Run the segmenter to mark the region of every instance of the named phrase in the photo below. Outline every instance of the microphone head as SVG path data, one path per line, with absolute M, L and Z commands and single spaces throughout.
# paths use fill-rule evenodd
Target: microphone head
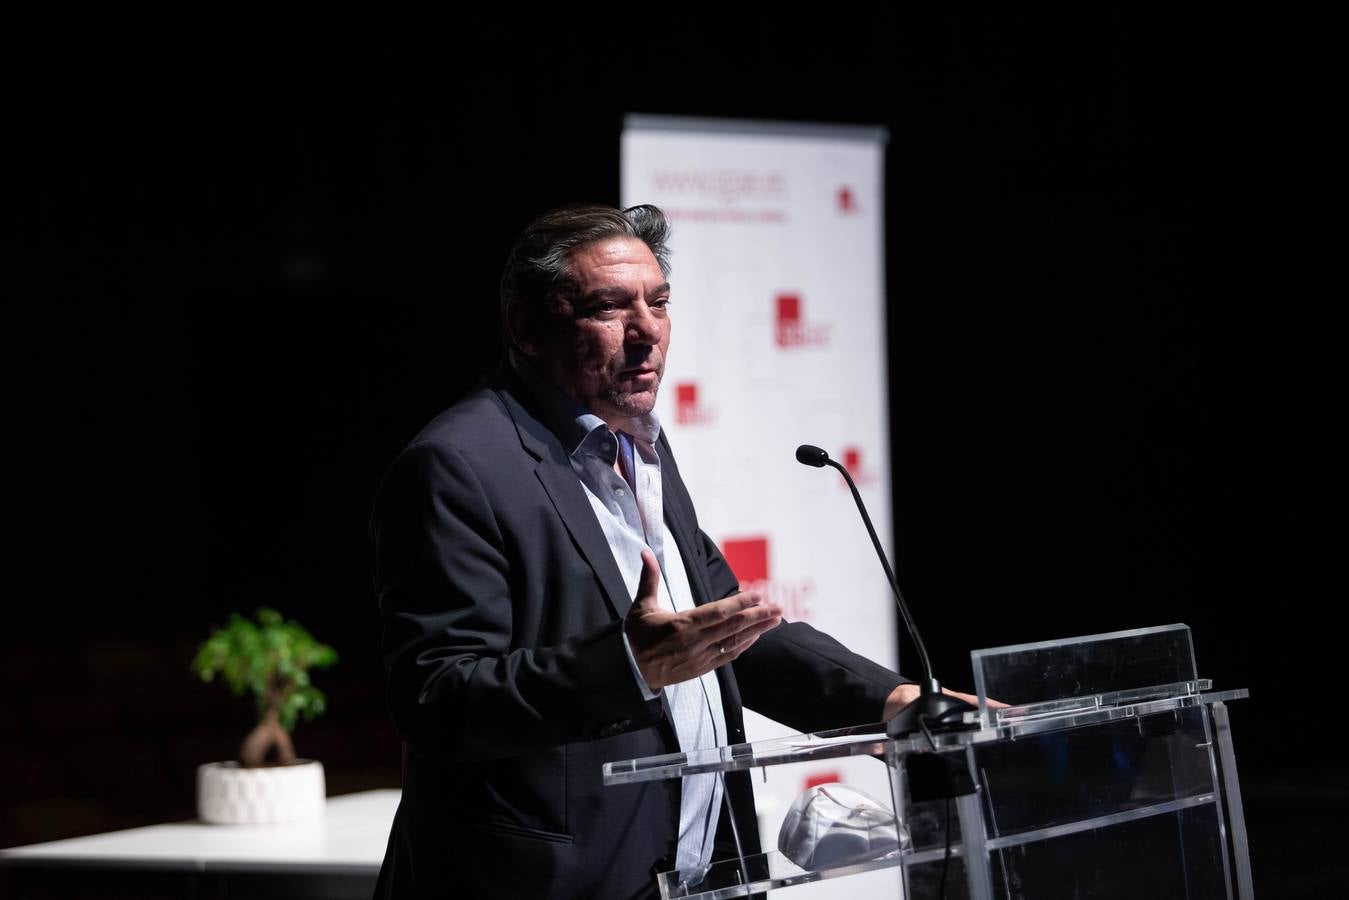
M 797 461 L 805 465 L 816 467 L 821 467 L 825 466 L 829 458 L 828 453 L 824 450 L 815 446 L 802 444 L 796 450 L 796 457 Z

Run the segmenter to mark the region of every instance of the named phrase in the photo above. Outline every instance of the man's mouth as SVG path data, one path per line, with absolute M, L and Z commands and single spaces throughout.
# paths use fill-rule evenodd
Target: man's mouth
M 624 370 L 619 375 L 618 382 L 623 385 L 625 390 L 630 391 L 647 392 L 656 390 L 659 383 L 659 375 L 657 370 L 646 368 Z

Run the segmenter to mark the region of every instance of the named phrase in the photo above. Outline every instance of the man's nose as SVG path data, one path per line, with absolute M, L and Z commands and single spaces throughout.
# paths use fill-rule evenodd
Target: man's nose
M 662 332 L 663 324 L 650 307 L 644 302 L 639 301 L 630 307 L 626 331 L 626 337 L 629 343 L 652 344 L 659 343 Z

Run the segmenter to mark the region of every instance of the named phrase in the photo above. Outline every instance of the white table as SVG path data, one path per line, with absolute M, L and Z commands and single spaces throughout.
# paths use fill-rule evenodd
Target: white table
M 279 896 L 369 896 L 383 858 L 400 790 L 374 790 L 327 799 L 324 819 L 304 824 L 257 826 L 207 824 L 196 821 L 157 825 L 0 850 L 0 865 L 10 868 L 16 883 L 36 892 L 60 892 L 59 880 L 82 884 L 78 891 L 88 891 L 92 877 L 126 881 L 128 885 L 154 881 L 175 892 L 174 884 L 188 885 L 196 896 L 231 896 L 246 882 L 250 896 L 272 884 Z

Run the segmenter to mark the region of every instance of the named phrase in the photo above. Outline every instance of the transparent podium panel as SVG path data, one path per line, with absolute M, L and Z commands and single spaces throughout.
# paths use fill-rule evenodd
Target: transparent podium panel
M 1030 739 L 1002 741 L 976 749 L 979 781 L 990 829 L 990 839 L 1038 832 L 1074 822 L 1107 822 L 1162 805 L 1180 806 L 1213 802 L 1217 788 L 1211 757 L 1206 712 L 1201 705 L 1034 736 Z
M 1182 623 L 1078 638 L 1008 646 L 971 652 L 971 661 L 981 713 L 988 714 L 985 698 L 991 697 L 1013 706 L 1011 710 L 998 710 L 1002 719 L 1022 714 L 1025 706 L 1035 706 L 1040 715 L 1057 709 L 1066 710 L 1090 701 L 1097 695 L 1115 695 L 1143 689 L 1160 689 L 1166 686 L 1186 686 L 1198 681 L 1190 629 Z
M 1208 706 L 1201 704 L 1160 713 L 969 746 L 968 755 L 977 785 L 978 811 L 988 866 L 986 897 L 1232 897 L 1219 779 L 1212 757 Z M 898 790 L 913 848 L 904 863 L 912 897 L 940 896 L 941 867 L 948 866 L 946 896 L 967 896 L 964 846 L 956 802 L 944 799 L 914 800 L 909 770 L 915 755 L 895 758 L 904 775 Z
M 995 898 L 1122 897 L 1172 898 L 1251 897 L 1250 872 L 1226 702 L 1248 696 L 1245 690 L 1214 692 L 1210 682 L 1198 676 L 1188 627 L 1176 625 L 979 651 L 972 654 L 981 707 L 958 726 L 889 738 L 882 724 L 607 764 L 605 782 L 621 783 L 807 762 L 847 756 L 869 756 L 888 768 L 891 810 L 897 810 L 898 849 L 835 866 L 806 870 L 778 850 L 714 863 L 705 873 L 664 873 L 657 879 L 663 897 L 735 897 L 894 867 L 897 897 Z M 989 708 L 986 696 L 1012 704 L 1005 708 Z
M 1227 898 L 1237 896 L 1224 874 L 1224 862 L 1215 806 L 1209 805 L 1118 823 L 1109 827 L 1077 831 L 1007 847 L 989 847 L 988 895 L 999 900 L 1047 900 L 1079 898 L 1131 900 L 1185 898 Z M 927 848 L 904 860 L 905 896 L 912 898 L 969 898 L 975 896 L 960 848 L 956 846 L 947 862 L 943 842 L 938 835 Z M 942 832 L 944 815 L 940 805 L 926 813 L 929 827 Z M 914 816 L 926 816 L 923 810 L 910 810 Z

